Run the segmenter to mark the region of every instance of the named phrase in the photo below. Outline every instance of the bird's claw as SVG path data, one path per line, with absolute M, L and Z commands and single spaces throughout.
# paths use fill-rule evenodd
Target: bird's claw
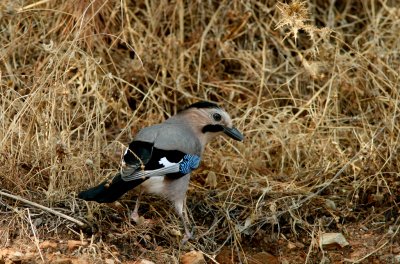
M 139 221 L 139 217 L 140 218 L 138 213 L 136 212 L 132 212 L 130 218 L 132 220 L 136 223 Z
M 150 222 L 142 216 L 138 216 L 140 215 L 136 212 L 133 212 L 130 217 L 132 221 L 134 221 L 137 225 L 141 225 L 147 223 L 145 222 Z
M 139 214 L 134 212 L 133 212 L 130 217 L 132 221 L 134 221 L 136 225 L 140 226 L 143 225 L 152 225 L 154 223 L 151 219 L 147 219 L 142 216 L 139 216 Z
M 181 242 L 182 245 L 185 245 L 189 240 L 193 238 L 194 228 L 193 226 L 191 231 L 190 232 L 187 228 L 185 231 L 185 234 Z
M 192 232 L 190 233 L 186 233 L 181 241 L 181 245 L 185 245 L 189 240 L 193 238 L 193 234 Z

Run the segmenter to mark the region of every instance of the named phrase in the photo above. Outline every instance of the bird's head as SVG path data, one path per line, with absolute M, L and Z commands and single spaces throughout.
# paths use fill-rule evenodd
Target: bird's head
M 190 124 L 196 131 L 199 135 L 203 142 L 205 144 L 214 138 L 219 135 L 225 135 L 238 141 L 243 141 L 243 136 L 232 124 L 231 118 L 227 112 L 216 104 L 210 102 L 202 101 L 193 104 L 188 107 L 184 110 L 182 112 L 185 116 Z

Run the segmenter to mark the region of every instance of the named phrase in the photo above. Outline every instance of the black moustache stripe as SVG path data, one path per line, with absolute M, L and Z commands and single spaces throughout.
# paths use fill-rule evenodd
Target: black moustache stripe
M 210 125 L 207 125 L 202 128 L 202 132 L 204 133 L 209 132 L 220 132 L 224 130 L 223 126 L 217 124 L 215 125 L 208 124 Z

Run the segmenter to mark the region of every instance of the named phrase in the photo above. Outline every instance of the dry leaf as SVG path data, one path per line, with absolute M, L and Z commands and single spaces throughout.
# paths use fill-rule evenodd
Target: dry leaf
M 181 258 L 181 264 L 205 264 L 206 262 L 203 255 L 200 251 L 194 251 L 194 250 L 184 254 Z
M 67 245 L 69 250 L 73 250 L 81 246 L 83 246 L 87 245 L 87 242 L 83 242 L 78 240 L 68 240 Z

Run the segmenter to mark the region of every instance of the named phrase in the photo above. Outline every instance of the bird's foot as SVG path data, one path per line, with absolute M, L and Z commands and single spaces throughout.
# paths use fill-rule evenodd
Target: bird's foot
M 151 219 L 147 219 L 142 216 L 138 216 L 140 215 L 136 212 L 132 212 L 130 218 L 133 221 L 138 225 L 141 225 L 146 224 L 144 225 L 149 225 L 153 224 L 153 221 Z
M 185 235 L 181 241 L 181 244 L 184 245 L 192 238 L 192 235 L 190 235 L 190 236 L 185 234 Z
M 185 234 L 182 240 L 181 239 L 181 244 L 184 245 L 191 239 L 193 238 L 193 229 L 192 232 L 187 231 L 186 233 L 185 231 Z
M 131 213 L 130 218 L 132 220 L 136 223 L 138 223 L 140 219 L 140 217 L 138 213 L 138 212 L 135 211 Z
M 133 211 L 130 217 L 132 221 L 133 220 L 137 225 L 142 225 L 146 223 L 147 221 L 143 216 L 139 216 L 139 214 L 138 213 L 134 211 L 134 213 Z

